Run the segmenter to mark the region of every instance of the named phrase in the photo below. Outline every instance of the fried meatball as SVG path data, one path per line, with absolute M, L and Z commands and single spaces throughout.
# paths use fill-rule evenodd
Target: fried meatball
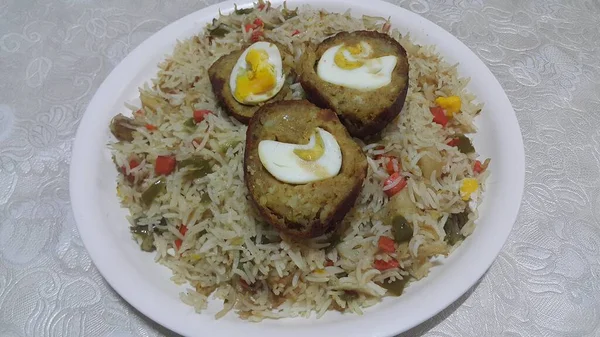
M 361 149 L 350 136 L 333 111 L 320 108 L 305 100 L 272 102 L 260 108 L 251 119 L 247 132 L 244 165 L 245 180 L 252 200 L 264 219 L 280 231 L 297 238 L 312 238 L 333 231 L 346 214 L 353 206 L 360 192 L 367 173 L 367 160 Z M 304 184 L 295 185 L 279 181 L 266 170 L 259 157 L 258 150 L 259 143 L 264 140 L 273 140 L 286 143 L 307 144 L 311 135 L 317 127 L 327 131 L 333 135 L 339 145 L 342 155 L 342 165 L 338 174 L 333 177 Z
M 407 93 L 409 77 L 409 68 L 407 55 L 405 49 L 393 38 L 385 34 L 373 31 L 356 31 L 351 33 L 342 32 L 326 39 L 316 46 L 308 46 L 300 62 L 299 69 L 300 81 L 310 101 L 320 106 L 335 111 L 352 136 L 363 138 L 370 136 L 379 132 L 399 114 L 402 109 Z M 329 49 L 340 44 L 355 45 L 362 41 L 366 42 L 374 49 L 371 58 L 393 55 L 397 57 L 397 62 L 392 74 L 391 83 L 378 89 L 365 91 L 334 84 L 325 81 L 320 78 L 316 70 L 317 64 L 324 53 Z
M 263 103 L 256 105 L 245 105 L 238 102 L 234 97 L 229 85 L 230 76 L 237 61 L 249 45 L 246 47 L 223 56 L 213 63 L 208 70 L 209 77 L 213 91 L 220 105 L 232 116 L 242 123 L 247 124 L 250 119 Z M 265 41 L 275 44 L 279 50 L 282 57 L 283 71 L 287 81 L 288 76 L 294 77 L 295 73 L 293 67 L 293 57 L 285 46 L 275 42 L 269 41 Z M 281 90 L 273 97 L 265 102 L 271 102 L 283 100 L 291 91 L 288 85 L 284 85 Z

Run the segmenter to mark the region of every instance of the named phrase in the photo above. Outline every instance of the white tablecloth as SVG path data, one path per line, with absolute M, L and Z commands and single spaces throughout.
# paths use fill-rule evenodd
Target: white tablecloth
M 518 221 L 500 256 L 478 284 L 442 313 L 404 335 L 414 336 L 600 336 L 600 310 L 600 30 L 600 3 L 596 0 L 548 0 L 526 1 L 484 0 L 393 1 L 441 25 L 469 46 L 490 68 L 505 89 L 517 113 L 524 137 L 527 167 L 525 193 Z M 0 0 L 0 336 L 159 336 L 172 334 L 139 314 L 111 289 L 94 267 L 78 235 L 70 207 L 68 188 L 68 172 L 74 134 L 87 104 L 104 78 L 127 53 L 166 24 L 216 1 L 131 0 Z

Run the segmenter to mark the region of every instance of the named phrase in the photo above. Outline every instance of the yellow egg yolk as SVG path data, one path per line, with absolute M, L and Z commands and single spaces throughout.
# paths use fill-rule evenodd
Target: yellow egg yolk
M 361 54 L 364 50 L 361 44 L 358 43 L 354 45 L 345 46 L 345 45 L 338 49 L 339 50 L 335 53 L 334 60 L 336 65 L 340 68 L 350 70 L 355 69 L 361 67 L 365 62 L 361 60 L 349 60 L 344 56 L 344 51 L 348 51 L 352 56 L 357 56 Z
M 265 50 L 253 49 L 247 53 L 245 60 L 249 65 L 249 69 L 238 76 L 236 80 L 236 88 L 234 94 L 237 100 L 244 101 L 249 95 L 263 94 L 273 89 L 276 85 L 276 75 L 272 65 L 268 63 L 268 55 Z
M 478 189 L 478 183 L 476 179 L 472 178 L 464 178 L 462 182 L 460 189 L 460 192 L 462 200 L 467 201 L 470 199 L 472 193 L 476 192 Z
M 293 152 L 299 157 L 304 160 L 309 161 L 315 161 L 319 159 L 324 153 L 324 143 L 322 138 L 318 130 L 315 130 L 315 144 L 313 148 L 309 149 L 295 149 Z

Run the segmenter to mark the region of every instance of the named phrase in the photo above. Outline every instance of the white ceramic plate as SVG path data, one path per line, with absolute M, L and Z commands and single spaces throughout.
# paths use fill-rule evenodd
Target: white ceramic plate
M 484 112 L 476 119 L 479 130 L 473 142 L 483 158 L 492 157 L 491 172 L 476 231 L 443 264 L 433 269 L 428 277 L 411 285 L 402 297 L 385 299 L 382 303 L 366 310 L 364 315 L 329 313 L 319 320 L 298 318 L 248 323 L 231 314 L 217 321 L 214 316 L 221 304 L 213 302 L 203 314 L 196 314 L 192 308 L 179 301 L 178 293 L 184 289 L 170 282 L 170 270 L 153 262 L 153 254 L 143 253 L 130 237 L 125 210 L 120 208 L 116 193 L 116 171 L 107 147 L 110 137 L 108 125 L 113 116 L 124 110 L 123 103 L 137 96 L 137 87 L 157 73 L 157 63 L 172 51 L 177 39 L 183 39 L 198 33 L 221 9 L 225 14 L 233 9 L 233 2 L 224 2 L 193 13 L 169 25 L 142 43 L 117 66 L 99 88 L 82 119 L 75 140 L 70 175 L 70 190 L 73 209 L 81 237 L 96 266 L 111 285 L 122 297 L 148 317 L 170 329 L 186 336 L 218 335 L 223 336 L 361 336 L 391 336 L 413 327 L 438 313 L 466 292 L 487 270 L 501 249 L 517 216 L 524 185 L 524 150 L 517 119 L 509 101 L 497 80 L 479 58 L 456 38 L 435 24 L 409 11 L 378 0 L 323 1 L 319 0 L 289 0 L 289 5 L 311 4 L 329 11 L 342 12 L 351 6 L 353 15 L 391 16 L 393 26 L 407 33 L 418 43 L 436 45 L 440 53 L 451 64 L 460 62 L 459 70 L 460 76 L 471 77 L 469 88 L 485 105 Z

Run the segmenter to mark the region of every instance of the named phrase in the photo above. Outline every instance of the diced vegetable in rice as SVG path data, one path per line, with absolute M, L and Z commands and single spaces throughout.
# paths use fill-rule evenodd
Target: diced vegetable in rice
M 440 59 L 433 46 L 419 46 L 393 28 L 384 18 L 354 18 L 348 13 L 334 14 L 309 8 L 272 7 L 269 2 L 260 1 L 252 8 L 238 8 L 235 13 L 217 18 L 197 36 L 178 42 L 172 55 L 159 65 L 159 73 L 151 84 L 140 88 L 141 106 L 133 109 L 133 118 L 117 117 L 111 127 L 118 141 L 110 145 L 118 172 L 117 193 L 123 206 L 129 209 L 132 235 L 143 251 L 155 251 L 157 261 L 172 270 L 174 282 L 190 285 L 180 298 L 201 313 L 212 296 L 226 301 L 217 318 L 233 310 L 242 318 L 254 321 L 270 318 L 322 315 L 328 310 L 361 313 L 364 308 L 376 304 L 385 296 L 400 296 L 407 283 L 425 277 L 432 265 L 430 258 L 447 255 L 473 231 L 485 180 L 489 174 L 489 160 L 479 160 L 467 134 L 476 131 L 472 121 L 482 108 L 465 89 L 469 80 L 458 77 L 456 69 Z M 243 175 L 243 155 L 246 127 L 226 115 L 216 103 L 207 75 L 207 68 L 220 56 L 240 48 L 251 40 L 267 38 L 287 46 L 298 61 L 306 42 L 316 43 L 337 32 L 367 29 L 388 33 L 402 44 L 408 53 L 410 68 L 409 90 L 402 113 L 371 142 L 358 142 L 368 156 L 369 168 L 364 187 L 355 206 L 344 219 L 340 233 L 301 242 L 293 241 L 266 225 L 250 205 Z M 298 83 L 290 83 L 291 100 L 303 98 L 304 94 Z

